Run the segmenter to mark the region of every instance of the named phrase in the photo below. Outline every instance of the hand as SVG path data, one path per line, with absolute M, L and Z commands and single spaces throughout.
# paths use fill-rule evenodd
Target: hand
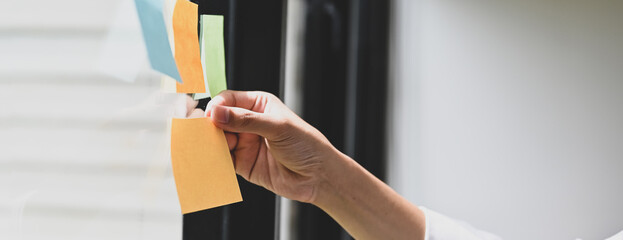
M 354 161 L 334 148 L 320 132 L 308 124 L 291 111 L 276 97 L 268 93 L 254 92 L 224 91 L 209 102 L 206 111 L 216 126 L 225 130 L 225 134 L 237 173 L 249 181 L 280 195 L 291 199 L 315 204 L 330 215 L 356 239 L 424 239 L 425 219 L 422 212 Z M 200 117 L 204 114 L 199 110 L 189 111 L 189 117 Z M 189 102 L 189 106 L 193 106 L 194 102 Z
M 210 101 L 206 110 L 208 115 L 216 126 L 225 130 L 226 138 L 230 149 L 236 172 L 247 180 L 287 198 L 304 202 L 313 202 L 316 195 L 318 184 L 321 180 L 321 173 L 325 161 L 333 159 L 340 154 L 320 132 L 305 122 L 289 109 L 276 96 L 263 92 L 252 92 L 224 91 Z M 200 115 L 196 111 L 190 115 Z
M 204 111 L 195 107 L 198 105 L 198 101 L 193 99 L 191 96 L 187 95 L 186 96 L 186 117 L 189 118 L 201 118 L 205 116 Z

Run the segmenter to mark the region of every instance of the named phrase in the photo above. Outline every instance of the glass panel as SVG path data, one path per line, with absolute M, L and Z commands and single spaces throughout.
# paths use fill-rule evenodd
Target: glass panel
M 119 41 L 112 44 L 116 49 L 135 45 L 134 38 L 124 36 L 133 32 L 109 31 L 120 14 L 136 21 L 133 1 L 29 0 L 3 0 L 0 10 L 0 138 L 0 239 L 181 239 L 182 221 L 170 167 L 168 123 L 171 117 L 184 114 L 185 95 L 161 92 L 161 76 L 148 70 L 146 56 L 138 57 L 131 55 L 141 50 L 131 48 L 126 57 L 115 58 L 118 63 L 130 66 L 139 58 L 136 82 L 127 82 L 99 70 L 104 47 L 111 44 L 109 34 L 117 32 Z

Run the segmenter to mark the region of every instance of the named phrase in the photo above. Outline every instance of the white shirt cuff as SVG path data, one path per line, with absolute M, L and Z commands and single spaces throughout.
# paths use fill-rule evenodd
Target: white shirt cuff
M 479 230 L 464 222 L 458 221 L 433 211 L 424 207 L 419 207 L 425 214 L 426 227 L 425 240 L 500 240 L 501 238 L 493 234 Z

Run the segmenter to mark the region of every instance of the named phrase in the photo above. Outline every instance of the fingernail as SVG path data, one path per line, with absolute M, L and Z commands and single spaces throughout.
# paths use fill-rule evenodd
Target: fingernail
M 206 107 L 206 111 L 210 111 L 211 110 L 213 101 L 209 101 Z
M 217 98 L 219 98 L 218 96 L 213 98 L 212 98 L 208 103 L 206 107 L 206 111 L 211 113 L 212 111 L 212 109 L 215 104 L 215 102 L 221 101 L 221 102 L 223 101 Z M 208 116 L 210 115 L 209 113 Z
M 221 123 L 226 124 L 229 122 L 229 111 L 226 107 L 220 106 L 216 105 L 218 106 L 214 106 L 212 114 L 212 117 L 217 121 Z

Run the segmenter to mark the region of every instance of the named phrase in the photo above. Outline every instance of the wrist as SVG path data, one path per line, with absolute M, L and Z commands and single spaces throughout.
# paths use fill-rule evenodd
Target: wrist
M 335 149 L 334 150 L 335 154 L 332 154 L 333 157 L 327 158 L 320 171 L 317 184 L 316 184 L 314 197 L 310 203 L 322 209 L 325 209 L 334 203 L 343 201 L 341 194 L 344 186 L 348 186 L 347 181 L 351 180 L 355 170 L 357 163 L 349 157 Z

